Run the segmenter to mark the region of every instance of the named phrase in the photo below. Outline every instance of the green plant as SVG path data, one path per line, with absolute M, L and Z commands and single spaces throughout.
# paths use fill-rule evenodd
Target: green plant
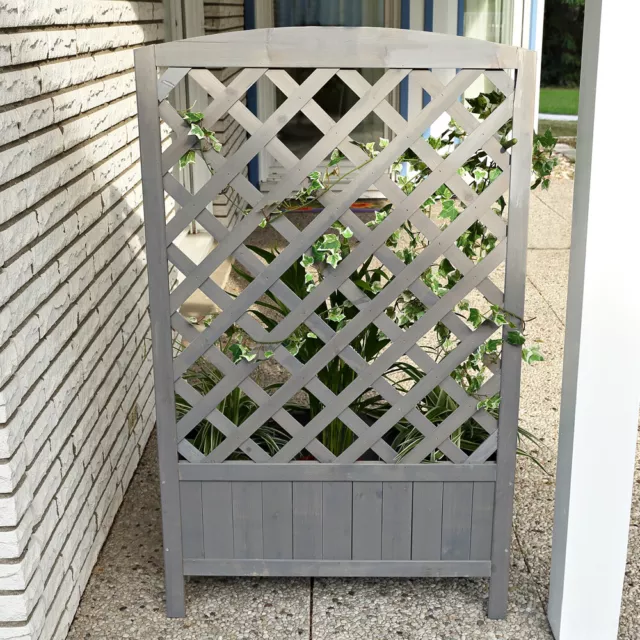
M 205 358 L 201 357 L 183 376 L 183 380 L 202 396 L 208 394 L 225 376 Z M 234 425 L 239 425 L 257 409 L 256 403 L 243 392 L 239 387 L 227 395 L 217 407 L 218 411 Z M 212 451 L 224 440 L 224 435 L 207 419 L 200 422 L 188 439 L 198 449 L 207 456 Z M 255 443 L 271 454 L 276 452 L 289 440 L 283 430 L 271 423 L 259 428 L 253 438 Z M 231 330 L 216 345 L 224 355 L 236 363 L 241 359 L 253 360 L 257 355 L 251 354 L 243 342 L 243 338 Z M 176 393 L 176 411 L 178 420 L 188 413 L 192 407 L 188 400 Z M 177 351 L 184 350 L 182 341 L 176 341 L 173 348 Z M 232 458 L 240 460 L 247 457 L 238 451 Z
M 298 298 L 304 299 L 352 250 L 354 232 L 337 221 L 331 230 L 320 237 L 307 252 L 282 275 L 281 279 Z M 264 207 L 262 226 L 267 226 L 279 217 L 315 203 L 351 172 L 356 171 L 372 161 L 389 143 L 385 138 L 375 143 L 357 144 L 366 154 L 366 160 L 345 174 L 341 174 L 341 164 L 345 157 L 337 148 L 332 154 L 324 170 L 311 173 L 305 185 L 294 196 Z M 499 359 L 503 340 L 498 336 L 483 344 L 452 372 L 452 378 L 471 396 L 477 398 L 477 406 L 497 418 L 500 402 L 499 395 L 483 396 L 482 388 Z M 498 327 L 506 326 L 506 341 L 522 347 L 523 360 L 529 364 L 543 359 L 538 344 L 527 344 L 524 320 L 502 308 L 471 298 L 458 303 L 455 312 L 470 328 L 477 328 L 488 320 Z M 443 230 L 460 215 L 465 206 L 446 185 L 441 185 L 419 208 Z M 535 136 L 532 163 L 532 188 L 547 188 L 556 161 L 551 154 L 557 139 L 549 131 Z M 456 241 L 457 247 L 470 260 L 477 264 L 490 253 L 499 241 L 481 221 L 475 221 Z M 461 170 L 471 188 L 479 195 L 503 174 L 497 163 L 481 149 L 465 163 Z M 393 178 L 405 194 L 411 194 L 431 173 L 431 169 L 410 150 L 400 156 L 391 167 Z M 404 264 L 410 264 L 429 243 L 410 222 L 406 222 L 387 238 L 386 245 Z M 335 291 L 314 311 L 333 331 L 337 331 L 356 318 L 359 310 L 339 291 Z M 350 280 L 369 299 L 373 299 L 393 276 L 371 256 L 351 274 Z M 462 273 L 445 257 L 424 269 L 421 281 L 438 297 L 444 295 L 462 279 Z M 409 329 L 428 309 L 412 292 L 406 291 L 385 312 L 400 329 Z M 458 405 L 441 387 L 436 387 L 417 404 L 420 412 L 437 426 L 456 410 Z M 302 363 L 309 362 L 325 345 L 308 327 L 302 325 L 282 343 Z M 367 363 L 373 362 L 391 342 L 374 324 L 368 324 L 350 345 Z M 401 359 L 385 372 L 385 378 L 400 394 L 406 394 L 426 373 L 409 359 Z M 317 376 L 330 391 L 339 396 L 358 376 L 341 358 L 334 358 Z M 437 363 L 457 348 L 457 339 L 450 329 L 439 322 L 421 348 Z M 403 417 L 385 437 L 400 457 L 406 455 L 423 440 L 423 435 Z M 269 332 L 291 311 L 270 291 L 250 311 Z M 390 404 L 376 390 L 369 390 L 349 405 L 355 413 L 373 423 L 388 411 Z M 471 417 L 451 435 L 451 440 L 467 453 L 473 452 L 488 435 Z M 354 434 L 337 418 L 318 437 L 337 456 L 354 441 Z M 255 345 L 245 336 L 238 340 L 236 335 L 225 348 L 232 359 L 254 359 L 259 353 L 268 358 L 264 345 Z M 493 90 L 468 100 L 471 112 L 482 120 L 488 117 L 504 99 L 501 93 Z M 453 121 L 440 138 L 429 138 L 429 144 L 445 156 L 466 137 L 466 132 Z M 183 116 L 196 130 L 201 152 L 216 148 L 211 133 L 201 126 L 201 115 L 186 111 Z M 325 406 L 307 390 L 307 400 L 289 408 L 307 412 L 312 419 Z M 238 395 L 232 421 L 237 424 L 256 409 L 253 402 Z M 498 131 L 503 151 L 516 144 L 509 121 Z M 393 204 L 385 204 L 366 225 L 373 230 L 393 212 Z M 267 265 L 276 259 L 279 251 L 250 246 Z M 283 441 L 282 435 L 269 430 L 268 437 L 262 436 L 265 448 L 270 451 Z M 507 202 L 501 195 L 492 207 L 496 215 L 503 217 Z M 253 277 L 237 264 L 235 272 L 250 283 Z M 532 435 L 521 429 L 520 436 L 537 444 Z M 435 451 L 429 459 L 435 462 L 444 457 Z M 193 159 L 184 157 L 185 166 Z

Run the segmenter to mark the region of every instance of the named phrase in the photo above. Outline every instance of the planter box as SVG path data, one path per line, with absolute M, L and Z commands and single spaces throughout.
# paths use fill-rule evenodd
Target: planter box
M 492 318 L 479 325 L 462 321 L 457 311 L 464 296 L 478 294 L 516 319 L 524 316 L 525 257 L 535 83 L 535 54 L 509 46 L 437 34 L 387 29 L 294 28 L 222 34 L 139 49 L 135 51 L 153 346 L 168 615 L 184 616 L 183 575 L 444 576 L 491 577 L 489 616 L 503 617 L 506 609 L 522 348 L 504 341 L 499 360 L 486 365 L 492 372 L 477 395 L 458 384 L 452 373 L 499 330 Z M 233 117 L 250 135 L 227 155 L 206 153 L 213 176 L 198 192 L 189 193 L 174 176 L 179 159 L 200 142 L 168 100 L 187 75 L 213 98 L 201 121 L 212 131 L 220 118 Z M 271 205 L 288 197 L 337 146 L 358 170 L 339 193 L 320 193 L 321 208 L 301 231 L 283 215 L 269 221 L 286 245 L 268 264 L 247 247 Z M 354 232 L 350 252 L 305 293 L 296 295 L 283 277 L 337 221 Z M 324 137 L 300 160 L 278 138 L 279 131 L 301 110 Z M 371 159 L 348 138 L 354 128 L 374 111 L 394 133 L 391 142 Z M 423 134 L 445 111 L 463 125 L 468 135 L 445 159 L 424 140 Z M 482 75 L 506 97 L 485 120 L 478 120 L 462 107 L 461 95 Z M 260 79 L 274 83 L 287 97 L 275 114 L 262 122 L 246 108 L 242 97 Z M 431 169 L 427 178 L 409 195 L 390 179 L 388 167 L 409 148 Z M 337 123 L 313 100 L 318 91 L 336 76 L 358 96 L 357 102 Z M 265 149 L 285 167 L 281 181 L 264 196 L 245 178 L 247 165 Z M 195 218 L 213 237 L 218 246 L 196 266 L 173 243 Z M 502 169 L 485 190 L 476 194 L 457 170 L 480 149 Z M 249 210 L 230 231 L 206 210 L 208 203 L 229 187 L 245 200 Z M 373 185 L 394 205 L 386 218 L 370 228 L 351 211 L 352 203 Z M 420 208 L 427 197 L 445 183 L 466 206 L 439 226 Z M 180 313 L 181 305 L 198 289 L 222 310 L 200 334 Z M 412 261 L 402 262 L 386 243 L 391 234 L 409 221 L 427 241 Z M 228 295 L 211 280 L 210 274 L 229 257 L 249 273 L 252 281 L 239 294 Z M 407 120 L 389 102 L 407 79 L 430 93 L 429 105 Z M 474 261 L 460 251 L 456 240 L 478 221 L 496 238 L 494 248 Z M 352 275 L 372 257 L 392 274 L 379 291 L 364 296 Z M 256 376 L 264 344 L 274 345 L 271 357 L 289 377 L 276 389 L 261 389 Z M 454 287 L 438 295 L 425 284 L 424 273 L 445 256 L 460 275 Z M 390 318 L 385 311 L 408 290 L 425 307 L 408 328 Z M 289 309 L 272 327 L 260 323 L 248 310 L 269 292 Z M 345 324 L 330 326 L 317 309 L 338 290 L 355 313 Z M 253 413 L 234 423 L 219 410 L 220 404 L 238 387 L 256 405 Z M 431 358 L 421 338 L 442 323 L 457 339 L 444 358 Z M 365 360 L 352 345 L 367 326 L 379 331 L 389 342 L 374 359 Z M 232 326 L 242 331 L 256 344 L 250 357 L 230 357 L 220 342 Z M 430 421 L 420 406 L 425 397 L 438 388 L 454 403 L 446 419 Z M 409 390 L 396 388 L 385 372 L 408 357 L 422 373 Z M 305 361 L 283 345 L 301 328 L 319 343 L 317 353 Z M 198 363 L 208 361 L 220 377 L 201 394 L 184 377 Z M 287 405 L 302 390 L 321 404 L 309 422 L 302 425 Z M 322 432 L 337 420 L 353 432 L 353 440 L 338 452 L 323 441 Z M 367 422 L 351 407 L 373 389 L 388 408 Z M 355 374 L 349 384 L 333 393 L 324 372 L 338 359 Z M 403 422 L 420 435 L 414 446 L 399 454 L 388 435 Z M 477 448 L 465 449 L 454 434 L 472 419 L 485 436 Z M 275 450 L 257 443 L 260 430 L 273 423 L 287 436 Z M 217 429 L 215 441 L 207 449 L 194 446 L 193 433 L 205 423 Z M 478 407 L 478 398 L 501 394 L 499 418 Z M 499 129 L 512 118 L 515 143 L 508 151 L 499 143 Z M 227 87 L 210 72 L 210 68 L 240 68 Z M 508 224 L 490 206 L 508 190 Z M 359 72 L 360 67 L 386 70 L 373 87 Z M 314 70 L 299 86 L 285 68 L 304 67 Z M 171 143 L 162 151 L 160 119 L 175 132 Z M 431 69 L 458 70 L 445 88 Z M 168 272 L 173 265 L 185 276 L 170 292 Z M 165 195 L 175 199 L 178 209 L 168 221 L 165 215 Z M 173 350 L 176 334 L 185 348 Z M 176 394 L 183 408 L 176 418 Z M 378 461 L 365 461 L 373 451 Z
M 496 465 L 387 465 L 375 463 L 344 465 L 302 463 L 258 465 L 250 463 L 202 464 L 180 463 L 180 496 L 183 552 L 186 573 L 193 575 L 438 576 L 490 576 L 490 568 Z

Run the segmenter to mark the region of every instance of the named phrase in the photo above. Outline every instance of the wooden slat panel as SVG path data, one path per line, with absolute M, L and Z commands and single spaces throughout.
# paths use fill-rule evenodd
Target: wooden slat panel
M 354 560 L 380 560 L 382 545 L 382 505 L 383 491 L 381 482 L 353 482 L 353 527 L 352 556 Z
M 205 558 L 234 558 L 233 515 L 232 491 L 230 482 L 220 481 L 222 482 L 202 482 L 202 499 L 204 534 L 204 544 Z
M 260 482 L 232 482 L 234 550 L 234 558 L 263 558 L 262 506 L 262 487 Z
M 190 482 L 188 483 L 180 483 L 180 501 L 182 525 L 182 544 L 184 557 L 191 558 L 204 558 L 204 552 L 203 525 L 202 510 L 202 482 Z
M 413 484 L 408 482 L 395 482 L 391 483 L 385 482 L 383 488 L 382 533 L 382 560 L 407 560 L 411 558 L 411 531 L 412 509 L 412 490 Z
M 291 559 L 293 555 L 293 522 L 292 517 L 293 505 L 292 482 L 263 482 L 262 487 L 263 511 L 263 535 L 264 557 L 268 559 Z
M 412 560 L 440 560 L 442 540 L 442 514 L 443 482 L 416 482 L 413 486 L 413 511 L 412 534 Z
M 495 487 L 495 483 L 474 483 L 472 517 L 470 560 L 487 560 L 491 558 L 491 548 L 494 506 Z
M 443 490 L 442 537 L 442 547 L 441 556 L 442 560 L 468 560 L 470 555 L 472 509 L 473 483 L 445 483 Z
M 351 558 L 352 548 L 352 497 L 353 485 L 349 482 L 324 482 L 323 487 L 323 511 L 322 518 L 323 534 L 322 538 L 323 544 L 323 558 L 331 560 L 347 560 Z
M 293 553 L 295 559 L 322 559 L 322 483 L 316 482 L 296 482 L 293 486 Z

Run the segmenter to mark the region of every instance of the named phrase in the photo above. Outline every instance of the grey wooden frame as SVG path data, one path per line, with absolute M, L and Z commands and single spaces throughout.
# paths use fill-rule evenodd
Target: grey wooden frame
M 414 340 L 380 314 L 387 303 L 384 292 L 365 302 L 349 287 L 349 259 L 310 294 L 269 335 L 244 313 L 267 287 L 296 303 L 277 277 L 335 220 L 347 221 L 360 239 L 396 275 L 396 279 L 425 301 L 435 321 L 449 322 L 461 340 L 453 367 L 497 329 L 490 321 L 472 332 L 450 312 L 460 298 L 435 298 L 419 282 L 420 268 L 442 254 L 461 263 L 453 243 L 465 217 L 487 223 L 502 242 L 482 262 L 463 268 L 461 297 L 475 288 L 517 317 L 523 317 L 527 229 L 536 63 L 534 52 L 504 45 L 444 35 L 392 29 L 354 28 L 285 28 L 221 34 L 141 48 L 135 52 L 162 504 L 167 612 L 171 617 L 184 616 L 184 575 L 429 576 L 491 577 L 488 616 L 498 619 L 506 614 L 520 380 L 521 348 L 505 343 L 501 363 L 486 391 L 502 393 L 498 425 L 448 377 L 450 370 L 425 359 Z M 396 131 L 395 152 L 410 146 L 434 169 L 426 189 L 446 182 L 468 203 L 464 213 L 444 233 L 413 213 L 424 193 L 405 199 L 375 160 L 362 171 L 361 185 L 377 181 L 397 207 L 388 220 L 371 233 L 348 208 L 358 192 L 325 197 L 323 217 L 299 234 L 282 217 L 273 224 L 291 243 L 271 268 L 231 302 L 207 276 L 229 255 L 251 264 L 251 256 L 242 243 L 257 222 L 266 203 L 241 174 L 243 164 L 265 146 L 278 155 L 294 175 L 280 190 L 283 197 L 314 168 L 326 149 L 299 160 L 277 141 L 278 122 L 302 109 L 325 134 L 327 150 L 344 143 L 347 133 L 313 102 L 314 90 L 336 73 Z M 337 288 L 394 340 L 387 359 L 407 353 L 424 367 L 431 384 L 394 400 L 394 406 L 425 434 L 419 453 L 397 461 L 380 438 L 388 427 L 386 415 L 370 428 L 348 410 L 349 396 L 322 411 L 341 418 L 358 436 L 353 453 L 335 458 L 314 438 L 324 426 L 315 420 L 303 428 L 273 400 L 305 386 L 323 394 L 314 372 L 279 346 L 273 357 L 294 376 L 273 396 L 267 396 L 256 413 L 238 428 L 215 416 L 215 406 L 236 385 L 255 395 L 251 364 L 223 362 L 213 345 L 225 328 L 236 322 L 254 337 L 281 341 L 303 321 L 330 347 L 325 358 L 339 355 L 384 394 L 394 393 L 350 351 L 350 326 L 334 334 L 313 313 L 314 300 Z M 215 98 L 205 112 L 209 123 L 230 112 L 252 136 L 231 158 L 210 157 L 217 174 L 200 192 L 192 196 L 167 172 L 195 141 L 165 98 L 187 73 Z M 468 458 L 448 438 L 458 424 L 433 426 L 415 408 L 415 399 L 439 383 L 457 400 L 463 419 L 474 416 L 492 435 Z M 203 354 L 225 373 L 225 380 L 176 424 L 175 392 L 189 393 L 180 375 Z M 489 150 L 506 173 L 491 192 L 477 198 L 456 172 L 463 154 L 479 146 Z M 480 127 L 455 98 L 482 72 L 510 97 Z M 423 256 L 407 267 L 381 246 L 383 234 L 398 228 L 396 210 L 419 227 L 431 241 Z M 265 73 L 288 97 L 281 111 L 263 125 L 239 103 L 246 88 Z M 408 73 L 416 73 L 432 96 L 431 104 L 407 124 L 383 98 Z M 470 129 L 467 141 L 445 161 L 421 138 L 423 132 L 444 109 Z M 254 209 L 231 233 L 206 213 L 206 202 L 230 182 Z M 172 244 L 180 230 L 196 218 L 219 242 L 218 248 L 197 267 Z M 198 334 L 177 312 L 182 301 L 198 286 L 224 310 L 203 334 Z M 251 441 L 254 429 L 272 416 L 293 434 L 292 441 L 271 459 Z M 208 458 L 185 440 L 188 431 L 206 416 L 228 437 Z M 494 133 L 511 116 L 517 145 L 502 155 Z M 230 67 L 245 69 L 229 88 L 222 87 L 206 69 Z M 485 209 L 509 188 L 509 226 Z M 354 69 L 365 67 L 387 68 L 382 81 L 371 88 Z M 289 67 L 311 67 L 316 73 L 299 87 L 283 69 Z M 455 79 L 444 88 L 428 70 L 439 68 L 459 69 Z M 420 456 L 439 447 L 452 462 L 422 465 Z M 163 152 L 160 137 L 161 118 L 176 131 L 172 145 Z M 487 277 L 506 258 L 504 294 Z M 189 348 L 175 359 L 172 347 L 173 330 L 191 341 Z M 170 292 L 168 271 L 171 262 L 188 277 Z M 165 216 L 165 191 L 182 206 L 168 224 Z M 292 462 L 300 442 L 319 462 Z M 384 462 L 360 463 L 357 456 L 371 446 Z M 225 461 L 238 446 L 251 458 L 250 462 Z M 167 69 L 158 82 L 158 68 Z M 497 450 L 497 462 L 487 461 Z

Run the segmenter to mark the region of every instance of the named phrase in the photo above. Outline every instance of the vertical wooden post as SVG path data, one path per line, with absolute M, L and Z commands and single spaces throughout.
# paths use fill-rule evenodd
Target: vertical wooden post
M 146 247 L 148 270 L 156 413 L 161 493 L 167 616 L 172 617 L 185 617 L 180 507 L 173 373 L 171 365 L 173 359 L 171 334 L 164 192 L 163 185 L 159 112 L 157 94 L 157 75 L 154 46 L 137 49 L 134 53 L 140 140 Z
M 611 3 L 600 0 L 586 2 L 570 268 L 554 528 L 549 617 L 554 634 L 560 640 L 615 640 L 617 634 L 626 559 L 634 470 L 640 388 L 640 334 L 638 330 L 640 258 L 637 246 L 640 228 L 637 204 L 633 202 L 637 177 L 637 150 L 640 146 L 638 127 L 625 128 L 621 144 L 612 144 L 612 119 L 625 117 L 625 104 L 620 102 L 620 89 L 628 83 L 629 64 L 637 59 L 636 26 L 640 21 L 640 3 L 634 2 Z M 612 186 L 630 196 L 611 218 Z
M 532 96 L 535 89 L 536 65 L 536 53 L 522 49 L 518 52 L 519 60 L 516 76 L 513 135 L 517 142 L 512 148 L 511 172 L 508 226 L 508 241 L 506 263 L 504 308 L 514 318 L 524 318 L 528 216 L 531 177 L 530 160 L 532 155 L 534 102 Z M 498 467 L 494 516 L 492 570 L 488 614 L 490 618 L 505 618 L 507 609 L 510 550 L 512 527 L 513 502 L 521 371 L 521 347 L 509 344 L 504 340 L 502 355 L 501 396 L 498 437 Z M 505 324 L 504 339 L 509 330 Z

